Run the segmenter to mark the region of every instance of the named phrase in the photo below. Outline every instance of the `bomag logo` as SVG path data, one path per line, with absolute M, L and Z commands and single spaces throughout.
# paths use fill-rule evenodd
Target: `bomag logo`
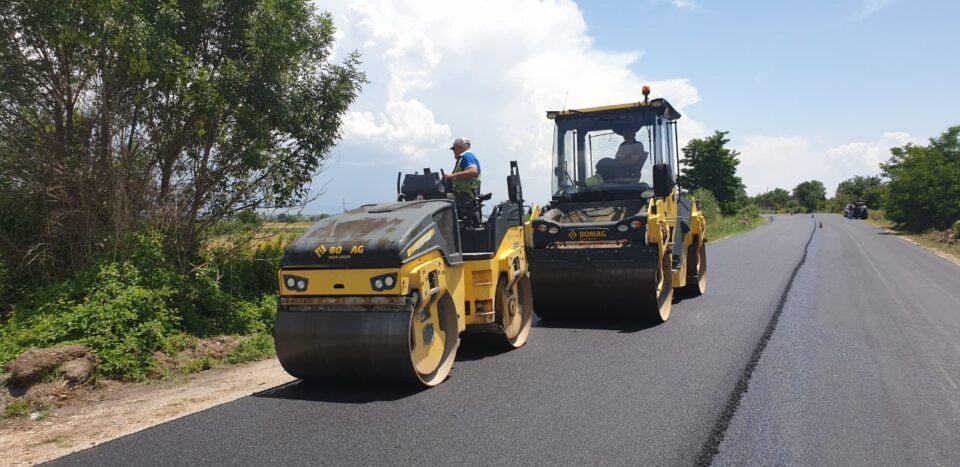
M 435 229 L 431 229 L 415 241 L 406 251 L 406 256 L 409 257 L 413 255 L 417 251 L 425 245 L 428 241 L 434 237 L 436 232 Z
M 575 231 L 570 231 L 568 235 L 571 240 L 599 240 L 607 238 L 608 232 L 605 230 L 573 230 Z

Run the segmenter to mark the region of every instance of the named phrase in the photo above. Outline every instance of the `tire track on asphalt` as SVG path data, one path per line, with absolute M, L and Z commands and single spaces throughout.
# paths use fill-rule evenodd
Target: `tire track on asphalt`
M 801 258 L 792 271 L 778 302 L 777 306 L 760 339 L 754 349 L 735 386 L 714 425 L 710 435 L 699 451 L 696 462 L 697 466 L 709 466 L 719 452 L 719 448 L 744 395 L 749 387 L 750 380 L 768 343 L 774 332 L 787 300 L 788 295 L 801 268 L 805 264 L 808 254 L 810 245 L 817 230 L 817 220 L 815 219 Z

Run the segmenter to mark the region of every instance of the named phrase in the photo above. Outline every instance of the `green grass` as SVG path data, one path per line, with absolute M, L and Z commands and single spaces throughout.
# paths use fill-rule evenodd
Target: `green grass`
M 767 218 L 759 217 L 724 216 L 712 221 L 707 220 L 707 239 L 711 241 L 715 241 L 743 233 L 761 226 L 768 222 Z
M 265 334 L 257 334 L 240 344 L 226 359 L 229 364 L 236 364 L 261 360 L 271 357 L 275 354 L 274 341 L 271 335 Z
M 5 406 L 3 414 L 3 418 L 16 418 L 29 416 L 32 409 L 30 401 L 23 399 L 18 399 Z
M 194 360 L 187 364 L 183 369 L 184 373 L 189 374 L 211 369 L 215 366 L 215 360 L 208 356 L 204 356 L 204 357 Z

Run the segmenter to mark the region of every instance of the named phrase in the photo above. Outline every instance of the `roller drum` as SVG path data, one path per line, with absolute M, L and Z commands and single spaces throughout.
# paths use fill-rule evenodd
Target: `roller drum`
M 309 381 L 328 381 L 381 382 L 431 386 L 443 381 L 451 368 L 459 340 L 456 329 L 456 317 L 439 316 L 436 327 L 429 330 L 439 346 L 436 361 L 429 371 L 418 372 L 415 361 L 418 356 L 414 341 L 423 335 L 423 326 L 415 329 L 414 316 L 424 316 L 424 310 L 415 311 L 412 306 L 383 309 L 354 309 L 339 307 L 308 306 L 286 307 L 281 306 L 274 330 L 277 356 L 284 369 L 293 376 Z M 432 307 L 431 313 L 444 313 Z
M 589 248 L 581 249 L 545 249 L 528 251 L 536 314 L 542 318 L 569 317 L 592 318 L 599 317 L 622 318 L 644 318 L 657 309 L 657 269 L 659 265 L 657 249 L 653 247 L 636 247 L 632 248 L 610 249 Z

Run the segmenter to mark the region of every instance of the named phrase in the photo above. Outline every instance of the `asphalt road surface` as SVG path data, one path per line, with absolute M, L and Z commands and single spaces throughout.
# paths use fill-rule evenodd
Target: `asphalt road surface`
M 708 246 L 710 288 L 705 296 L 676 302 L 669 322 L 649 328 L 581 323 L 537 324 L 526 347 L 505 353 L 482 336 L 465 336 L 451 379 L 433 389 L 416 391 L 295 383 L 185 417 L 61 459 L 55 463 L 91 465 L 294 464 L 361 464 L 486 465 L 511 463 L 539 465 L 598 464 L 666 465 L 719 464 L 856 465 L 959 464 L 960 452 L 960 267 L 863 223 L 833 215 L 781 216 L 762 228 Z

